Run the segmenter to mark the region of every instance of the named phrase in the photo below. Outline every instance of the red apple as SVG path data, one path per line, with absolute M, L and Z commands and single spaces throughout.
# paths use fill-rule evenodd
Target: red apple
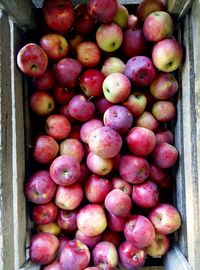
M 155 181 L 155 183 L 162 181 L 162 179 L 166 178 L 167 176 L 167 171 L 159 167 L 154 164 L 150 164 L 150 168 L 149 177 L 150 180 Z
M 38 205 L 34 205 L 32 211 L 32 217 L 34 222 L 38 224 L 45 224 L 50 223 L 55 221 L 57 215 L 58 209 L 54 202 L 49 202 L 49 203 Z
M 40 91 L 44 91 L 49 90 L 54 87 L 55 81 L 55 77 L 54 73 L 51 69 L 47 69 L 41 76 L 34 78 L 33 83 L 36 89 Z
M 57 260 L 54 261 L 43 268 L 43 270 L 61 270 L 59 261 Z
M 30 107 L 33 112 L 37 115 L 41 116 L 45 116 L 49 114 L 54 111 L 55 103 L 53 97 L 47 93 L 42 91 L 37 91 L 31 96 L 30 101 Z
M 147 254 L 152 257 L 155 258 L 159 258 L 165 254 L 166 254 L 170 247 L 170 240 L 168 235 L 156 234 L 155 238 L 152 242 L 146 249 Z
M 170 144 L 172 144 L 174 139 L 173 132 L 172 134 L 171 130 L 167 129 L 160 129 L 155 132 L 156 142 L 157 144 L 161 143 L 166 142 Z
M 111 57 L 107 58 L 103 65 L 101 69 L 101 71 L 105 76 L 106 77 L 111 74 L 114 73 L 124 73 L 125 66 L 124 62 L 120 59 L 116 57 Z
M 126 181 L 119 177 L 113 177 L 111 181 L 113 188 L 114 189 L 120 189 L 126 194 L 130 196 L 132 192 L 132 186 Z
M 98 128 L 103 127 L 103 122 L 101 120 L 97 119 L 92 119 L 87 122 L 83 124 L 82 125 L 80 131 L 80 137 L 83 142 L 88 143 L 89 141 L 90 136 L 93 131 Z
M 158 101 L 155 103 L 154 104 L 152 108 L 152 112 L 156 119 L 160 122 L 168 122 L 172 120 L 176 117 L 176 108 L 172 101 L 166 101 L 162 100 L 164 101 Z
M 126 217 L 117 216 L 113 214 L 110 212 L 108 212 L 107 215 L 108 229 L 109 227 L 112 231 L 117 232 L 122 232 L 124 230 L 124 226 L 126 222 Z
M 60 147 L 60 154 L 62 155 L 66 155 L 70 156 L 74 158 L 79 162 L 81 162 L 83 160 L 85 152 L 84 148 L 82 144 L 79 140 L 71 138 L 68 138 L 61 142 Z
M 77 55 L 77 59 L 82 66 L 88 68 L 92 68 L 96 67 L 99 63 L 101 58 L 101 51 L 97 45 L 96 44 L 96 43 L 89 41 L 84 41 L 78 45 L 76 49 Z
M 57 223 L 53 222 L 46 224 L 37 224 L 35 227 L 35 231 L 38 233 L 42 233 L 42 232 L 46 233 L 50 233 L 56 236 L 57 236 L 61 233 L 61 229 L 58 225 Z
M 53 95 L 56 102 L 61 105 L 67 105 L 71 99 L 74 95 L 74 92 L 73 91 L 68 89 L 69 88 L 64 87 L 59 84 L 56 84 L 54 88 L 53 89 Z
M 131 112 L 133 116 L 137 116 L 141 115 L 144 111 L 146 107 L 147 103 L 147 99 L 145 95 L 143 93 L 139 92 L 132 92 L 128 97 L 122 104 L 124 106 Z
M 76 210 L 72 211 L 67 210 L 59 209 L 57 217 L 57 223 L 61 229 L 68 232 L 72 232 L 73 231 L 77 228 L 76 223 L 76 217 L 77 213 Z M 74 190 L 71 191 L 74 192 Z
M 59 259 L 61 252 L 68 242 L 70 240 L 69 237 L 62 235 L 58 237 L 59 241 L 59 250 L 58 248 L 57 258 Z
M 80 164 L 81 168 L 81 173 L 79 179 L 76 181 L 82 185 L 84 184 L 90 175 L 90 172 L 86 164 L 85 163 L 81 163 L 83 164 Z
M 72 129 L 69 135 L 69 138 L 75 139 L 80 141 L 80 132 L 81 126 L 77 123 L 78 124 L 73 124 L 72 127 Z
M 166 6 L 164 2 L 161 0 L 142 0 L 140 4 L 137 9 L 136 14 L 139 19 L 139 20 L 144 21 L 148 15 L 152 13 L 157 11 L 161 11 L 165 10 Z
M 102 235 L 92 236 L 88 236 L 84 234 L 84 233 L 79 230 L 77 230 L 75 234 L 75 239 L 79 240 L 87 246 L 88 248 L 93 249 L 96 245 L 96 244 L 100 242 L 102 237 L 100 236 Z
M 142 28 L 141 27 L 138 17 L 133 14 L 130 14 L 128 18 L 128 23 L 127 28 L 130 29 L 134 30 L 138 29 Z
M 111 171 L 113 167 L 113 160 L 108 158 L 108 159 L 101 158 L 101 157 L 92 152 L 90 152 L 87 157 L 86 164 L 87 162 L 87 168 L 88 166 L 89 170 L 95 174 L 102 176 L 106 175 L 111 172 Z
M 144 111 L 140 116 L 136 118 L 135 123 L 136 126 L 146 128 L 152 131 L 154 131 L 158 128 L 159 124 L 159 123 L 155 117 L 154 118 L 153 114 L 147 111 Z
M 95 101 L 95 103 L 98 115 L 101 116 L 104 114 L 107 109 L 113 105 L 114 104 L 110 102 L 103 96 L 98 97 Z
M 112 229 L 107 229 L 103 232 L 102 236 L 102 240 L 105 241 L 112 243 L 115 247 L 118 247 L 121 241 L 122 237 L 123 236 L 119 233 L 111 230 Z

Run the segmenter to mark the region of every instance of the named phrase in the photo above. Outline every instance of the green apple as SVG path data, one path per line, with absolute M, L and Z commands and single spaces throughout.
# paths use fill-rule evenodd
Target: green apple
M 114 73 L 123 73 L 125 68 L 125 66 L 124 62 L 120 59 L 116 57 L 109 57 L 104 63 L 102 67 L 101 71 L 106 77 L 111 74 Z
M 122 29 L 126 29 L 127 28 L 129 15 L 128 11 L 125 6 L 121 5 L 118 5 L 117 11 L 113 19 L 113 22 L 119 25 Z

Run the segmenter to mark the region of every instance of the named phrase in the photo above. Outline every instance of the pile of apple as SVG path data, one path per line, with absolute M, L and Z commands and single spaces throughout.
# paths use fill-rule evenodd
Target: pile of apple
M 176 109 L 173 97 L 178 89 L 178 83 L 173 72 L 181 65 L 183 49 L 173 35 L 174 23 L 171 16 L 166 11 L 166 0 L 143 0 L 137 8 L 135 15 L 129 13 L 125 6 L 118 4 L 116 0 L 90 0 L 73 8 L 72 2 L 68 0 L 45 0 L 42 8 L 43 22 L 40 26 L 42 34 L 37 43 L 28 43 L 18 52 L 17 63 L 21 71 L 30 78 L 33 90 L 30 94 L 30 111 L 33 119 L 34 141 L 31 158 L 37 165 L 32 168 L 34 172 L 25 183 L 25 196 L 33 203 L 31 217 L 35 224 L 35 233 L 32 237 L 30 245 L 30 258 L 32 262 L 43 266 L 45 270 L 118 269 L 141 269 L 147 257 L 160 257 L 168 251 L 170 244 L 170 236 L 181 226 L 181 218 L 176 208 L 170 203 L 166 194 L 170 194 L 172 185 L 171 169 L 177 161 L 178 151 L 173 145 L 173 134 L 169 127 L 176 117 Z

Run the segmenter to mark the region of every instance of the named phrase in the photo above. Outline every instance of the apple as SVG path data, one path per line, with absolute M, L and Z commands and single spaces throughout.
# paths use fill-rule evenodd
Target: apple
M 80 141 L 76 139 L 70 138 L 68 138 L 66 139 L 60 143 L 60 154 L 62 155 L 66 155 L 70 156 L 74 158 L 79 162 L 81 162 L 83 160 L 85 152 L 84 147 Z
M 167 177 L 167 171 L 159 167 L 154 164 L 150 164 L 150 166 L 149 179 L 153 181 L 158 182 L 162 181 L 163 179 Z
M 49 202 L 49 203 L 37 205 L 34 205 L 32 211 L 32 218 L 35 223 L 40 224 L 45 224 L 50 223 L 55 221 L 57 215 L 58 209 L 58 208 L 54 202 Z
M 50 69 L 46 69 L 46 70 L 41 76 L 37 77 L 36 76 L 33 80 L 33 83 L 37 91 L 44 91 L 49 90 L 54 87 L 55 81 L 55 77 L 54 72 Z
M 57 223 L 59 227 L 63 230 L 68 232 L 72 232 L 76 230 L 77 226 L 76 225 L 76 219 L 77 211 L 75 210 L 67 210 L 59 209 L 57 217 Z
M 59 149 L 59 146 L 57 142 L 52 137 L 45 135 L 40 135 L 36 140 L 35 144 L 34 145 L 32 155 L 35 160 L 39 163 L 44 164 L 48 164 L 52 162 L 56 157 L 58 153 Z
M 47 67 L 48 63 L 48 58 L 44 50 L 38 45 L 33 43 L 28 43 L 30 44 L 26 44 L 23 48 L 21 48 L 17 55 L 17 62 L 18 66 L 23 73 L 28 76 L 33 77 L 38 77 L 42 75 L 45 71 Z
M 33 93 L 30 99 L 30 107 L 31 109 L 36 115 L 41 116 L 45 116 L 49 114 L 54 111 L 55 103 L 53 97 L 47 93 L 42 91 L 38 91 L 34 93 Z
M 120 217 L 127 217 L 130 213 L 132 207 L 132 203 L 130 197 L 121 190 L 119 189 L 114 189 L 108 193 L 105 199 L 104 205 L 105 203 L 105 208 L 113 215 Z M 117 201 L 116 199 L 117 197 Z
M 148 217 L 152 223 L 155 229 L 158 234 L 170 234 L 178 230 L 181 225 L 181 219 L 180 215 L 178 211 L 173 205 L 166 203 L 161 203 L 163 204 L 159 204 L 152 209 L 148 216 Z
M 47 264 L 52 262 L 55 259 L 57 250 L 58 250 L 59 244 L 58 238 L 52 234 L 48 233 L 37 233 L 39 234 L 35 234 L 31 239 L 30 244 L 30 260 L 34 263 L 41 265 Z
M 36 232 L 39 233 L 43 232 L 48 233 L 50 233 L 56 236 L 60 234 L 61 233 L 61 229 L 58 225 L 57 223 L 53 222 L 46 224 L 36 224 L 35 229 Z
M 64 186 L 70 185 L 76 182 L 80 176 L 80 164 L 75 158 L 68 155 L 60 155 L 53 161 L 50 167 L 50 175 L 51 177 L 54 181 L 56 183 L 59 185 Z
M 145 250 L 137 248 L 131 243 L 127 241 L 122 242 L 120 245 L 118 250 L 120 265 L 124 268 L 122 269 L 131 270 L 141 269 L 143 266 L 145 262 L 146 254 Z
M 88 267 L 83 270 L 99 270 L 99 268 L 97 267 Z
M 69 112 L 72 117 L 77 120 L 83 122 L 85 122 L 91 119 L 93 116 L 95 112 L 95 105 L 89 100 L 87 100 L 85 96 L 80 94 L 75 96 L 70 100 L 69 105 Z
M 70 240 L 69 237 L 68 237 L 65 235 L 60 235 L 59 237 L 58 235 L 59 243 L 59 247 L 57 255 L 58 260 L 59 259 L 61 252 L 68 242 Z
M 117 10 L 114 17 L 112 21 L 120 26 L 123 30 L 127 28 L 128 23 L 128 19 L 129 15 L 127 8 L 124 6 L 119 4 L 117 8 Z
M 147 42 L 143 34 L 143 33 L 142 29 L 138 29 L 134 30 L 130 29 L 127 29 L 124 33 L 122 46 L 122 50 L 125 55 L 130 58 L 139 55 L 143 55 L 147 49 Z
M 96 97 L 102 95 L 103 92 L 102 89 L 103 82 L 105 78 L 104 74 L 97 69 L 88 69 L 90 70 L 86 70 L 82 75 L 80 79 L 79 86 L 80 84 L 81 89 L 84 93 L 86 96 L 91 97 L 91 96 Z
M 59 261 L 57 260 L 56 260 L 51 263 L 47 265 L 42 269 L 44 270 L 61 270 Z
M 136 118 L 135 123 L 136 126 L 146 128 L 150 130 L 156 132 L 154 131 L 158 128 L 159 124 L 158 120 L 153 116 L 153 114 L 147 111 L 144 111 L 141 115 Z
M 147 103 L 147 99 L 145 95 L 143 93 L 139 92 L 132 92 L 128 97 L 122 104 L 124 106 L 131 112 L 133 116 L 137 116 L 141 115 L 144 111 L 146 107 Z
M 127 135 L 126 140 L 128 147 L 131 152 L 136 155 L 145 157 L 149 155 L 153 150 L 155 148 L 156 142 L 155 136 L 153 132 L 149 129 L 142 127 L 133 127 L 129 132 Z
M 130 155 L 122 155 L 120 159 L 119 168 L 119 173 L 123 180 L 124 180 L 132 184 L 137 184 L 141 183 L 145 180 L 146 180 L 149 174 L 149 170 L 150 170 L 148 161 L 145 159 L 141 157 Z
M 69 88 L 64 87 L 61 85 L 57 83 L 54 87 L 53 90 L 53 96 L 55 101 L 60 105 L 67 105 L 73 96 L 75 95 L 73 91 L 68 89 Z
M 170 247 L 170 240 L 168 235 L 156 234 L 155 238 L 152 242 L 146 249 L 147 254 L 152 257 L 155 258 L 159 258 L 166 254 Z
M 107 194 L 111 191 L 112 187 L 112 186 L 111 182 L 107 179 L 96 175 L 92 175 L 86 180 L 84 188 L 85 194 L 85 195 L 88 201 L 92 203 L 103 203 L 105 198 L 106 198 Z
M 167 72 L 172 72 L 174 71 L 181 65 L 183 56 L 183 49 L 180 43 L 178 42 L 174 39 L 167 38 L 160 41 L 155 44 L 152 51 L 152 59 L 154 64 L 160 71 Z
M 145 56 L 136 56 L 129 59 L 125 67 L 125 71 L 124 72 L 126 76 L 130 79 L 135 86 L 142 87 L 149 85 L 152 82 L 156 75 L 156 69 L 151 59 Z
M 67 40 L 62 35 L 58 34 L 45 34 L 40 40 L 40 46 L 43 48 L 47 55 L 49 59 L 51 59 L 55 61 L 58 61 L 67 56 L 69 50 L 69 46 Z
M 122 139 L 120 135 L 113 129 L 107 126 L 106 126 L 95 129 L 92 133 L 89 138 L 89 148 L 97 155 L 104 159 L 112 158 L 118 154 L 122 146 Z
M 64 210 L 73 210 L 77 208 L 80 204 L 83 198 L 83 190 L 80 184 L 79 183 L 75 183 L 65 187 L 59 185 L 56 193 L 55 202 L 57 206 Z
M 156 119 L 160 122 L 168 122 L 172 120 L 176 117 L 176 108 L 172 101 L 171 101 L 161 100 L 163 101 L 158 101 L 155 103 L 154 104 L 152 108 L 152 112 Z
M 107 226 L 107 222 L 105 212 L 102 206 L 98 204 L 90 204 L 83 206 L 79 211 L 77 215 L 77 225 L 78 229 L 86 235 L 89 236 L 96 236 L 100 234 L 105 230 Z
M 71 133 L 73 133 L 75 124 L 75 119 L 73 118 L 69 112 L 69 103 L 66 105 L 61 106 L 59 110 L 59 114 L 66 116 L 70 123 L 74 125 L 71 125 L 71 131 L 69 135 L 69 137 L 71 137 Z
M 117 216 L 111 213 L 112 212 L 107 212 L 107 216 L 108 228 L 110 228 L 112 231 L 117 232 L 123 232 L 124 226 L 126 222 L 126 217 Z
M 68 242 L 62 250 L 60 256 L 60 262 L 61 270 L 66 270 L 64 269 L 73 270 L 81 270 L 85 269 L 88 265 L 90 261 L 90 252 L 87 246 L 80 241 L 75 239 L 68 241 Z
M 108 24 L 104 24 L 99 27 L 96 32 L 96 40 L 97 44 L 100 48 L 101 49 L 106 52 L 113 52 L 120 48 L 121 45 L 123 40 L 123 33 L 121 27 L 114 23 L 110 23 Z M 104 9 L 105 11 L 105 8 Z
M 144 248 L 150 245 L 151 243 L 155 238 L 155 230 L 150 220 L 144 216 L 140 215 L 134 215 L 130 217 L 125 224 L 124 229 L 124 234 L 126 241 L 127 241 L 133 244 L 135 247 L 140 248 Z
M 99 116 L 102 116 L 108 108 L 112 106 L 114 104 L 110 102 L 104 97 L 106 96 L 101 96 L 99 97 L 95 100 L 96 109 Z
M 87 166 L 92 173 L 102 176 L 106 175 L 111 172 L 111 171 L 113 168 L 113 160 L 109 158 L 106 159 L 102 158 L 94 153 L 92 152 L 91 151 L 88 155 L 86 160 Z
M 103 127 L 103 122 L 101 120 L 94 118 L 82 124 L 80 131 L 80 136 L 81 140 L 85 143 L 88 143 L 89 141 L 90 136 L 93 131 L 98 128 Z
M 136 11 L 136 16 L 140 19 L 138 20 L 144 21 L 148 15 L 154 12 L 158 11 L 162 11 L 166 9 L 166 5 L 165 5 L 164 1 L 160 0 L 142 0 L 138 7 Z
M 171 130 L 164 128 L 163 129 L 159 129 L 155 132 L 156 142 L 157 144 L 161 143 L 166 142 L 170 144 L 172 144 L 174 139 L 173 132 L 172 134 Z
M 104 125 L 109 127 L 115 130 L 120 134 L 123 134 L 130 130 L 131 127 L 133 122 L 133 117 L 132 115 L 126 107 L 119 105 L 113 105 L 115 106 L 111 106 L 108 110 L 107 108 L 106 112 L 105 112 L 103 117 Z
M 157 42 L 166 38 L 170 38 L 172 36 L 174 29 L 174 24 L 172 18 L 169 13 L 168 13 L 164 11 L 157 11 L 148 15 L 145 20 L 143 26 L 143 32 L 146 39 L 147 40 L 153 42 Z
M 96 245 L 96 244 L 100 242 L 102 237 L 101 234 L 96 236 L 88 236 L 84 234 L 84 233 L 79 230 L 77 230 L 75 234 L 75 239 L 79 240 L 87 246 L 88 248 L 93 249 Z
M 49 203 L 53 198 L 56 192 L 57 186 L 51 178 L 48 171 L 44 170 L 40 170 L 33 174 L 25 184 L 25 194 L 27 199 L 36 204 L 42 204 Z
M 71 1 L 65 0 L 55 0 L 53 1 L 49 0 L 45 0 L 43 4 L 43 8 L 42 9 L 44 18 L 46 23 L 50 29 L 54 31 L 62 34 L 66 34 L 70 29 L 74 21 L 74 10 Z
M 138 17 L 133 14 L 130 14 L 128 18 L 128 23 L 127 28 L 130 29 L 135 30 L 141 28 L 141 27 Z
M 132 192 L 132 186 L 130 185 L 131 184 L 121 178 L 116 176 L 117 177 L 113 177 L 111 180 L 112 185 L 113 189 L 120 189 L 126 194 L 130 196 Z M 120 160 L 120 157 L 119 158 Z
M 71 88 L 75 88 L 78 84 L 78 79 L 80 74 L 82 70 L 82 66 L 81 65 L 78 61 L 72 58 L 63 58 L 56 64 L 55 73 L 56 73 L 56 77 L 59 83 L 64 87 Z
M 111 243 L 116 247 L 118 247 L 121 241 L 122 237 L 122 235 L 121 234 L 110 229 L 107 229 L 103 232 L 102 237 L 102 241 L 106 241 Z
M 117 11 L 117 0 L 100 0 L 102 1 L 94 0 L 88 0 L 87 2 L 87 6 L 89 14 L 93 17 L 104 23 L 108 23 L 112 21 Z
M 68 40 L 69 45 L 69 49 L 73 56 L 75 57 L 76 55 L 77 47 L 80 43 L 84 42 L 84 37 L 81 35 L 73 32 L 71 33 L 70 34 Z
M 123 61 L 117 57 L 111 57 L 107 58 L 103 65 L 101 69 L 101 71 L 105 76 L 106 77 L 113 73 L 124 73 L 125 65 Z
M 77 123 L 72 125 L 72 129 L 69 135 L 69 138 L 75 139 L 80 141 L 80 133 L 81 125 L 80 125 Z
M 77 59 L 82 66 L 86 68 L 92 68 L 97 67 L 101 59 L 101 51 L 97 45 L 96 44 L 96 43 L 89 41 L 84 41 L 78 45 L 76 49 L 77 55 Z
M 112 103 L 118 103 L 124 101 L 129 95 L 131 91 L 131 85 L 130 81 L 124 74 L 120 73 L 112 73 L 106 77 L 103 83 L 103 92 L 105 96 L 106 99 Z

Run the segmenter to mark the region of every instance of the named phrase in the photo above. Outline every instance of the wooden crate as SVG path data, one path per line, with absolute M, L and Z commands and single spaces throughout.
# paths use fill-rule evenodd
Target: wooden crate
M 0 270 L 40 269 L 26 261 L 28 257 L 29 229 L 29 222 L 23 190 L 24 179 L 26 174 L 25 159 L 27 152 L 30 133 L 26 114 L 23 108 L 27 106 L 26 101 L 26 82 L 16 66 L 16 54 L 19 49 L 21 36 L 26 30 L 34 27 L 34 22 L 31 15 L 34 6 L 29 0 L 0 0 Z M 200 55 L 200 0 L 169 0 L 168 9 L 178 20 L 176 27 L 178 32 L 179 39 L 185 48 L 185 55 L 183 64 L 179 71 L 179 91 L 177 105 L 178 116 L 175 128 L 175 144 L 179 151 L 180 156 L 176 174 L 174 201 L 182 216 L 183 224 L 175 238 L 172 248 L 163 259 L 164 267 L 144 267 L 145 270 L 190 270 L 200 270 L 200 184 L 199 180 L 200 174 Z M 137 4 L 141 1 L 126 1 L 122 4 Z M 42 1 L 34 0 L 35 5 L 40 6 Z

